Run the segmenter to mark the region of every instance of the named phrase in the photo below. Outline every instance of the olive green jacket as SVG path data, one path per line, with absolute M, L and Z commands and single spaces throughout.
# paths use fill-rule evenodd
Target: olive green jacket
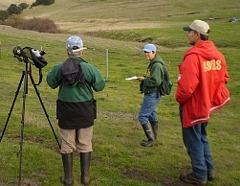
M 142 91 L 144 93 L 149 93 L 156 92 L 158 91 L 158 87 L 161 83 L 163 80 L 163 68 L 161 63 L 158 62 L 163 62 L 163 61 L 160 57 L 156 56 L 155 57 L 152 61 L 150 61 L 149 67 L 148 65 L 147 72 L 145 78 L 143 82 Z
M 93 99 L 93 90 L 96 91 L 102 91 L 105 86 L 105 80 L 100 73 L 98 69 L 81 58 L 74 57 L 70 57 L 78 60 L 81 66 L 85 79 L 85 85 L 75 84 L 77 85 L 71 86 L 67 85 L 63 83 L 62 75 L 61 72 L 63 65 L 63 63 L 58 64 L 54 66 L 47 76 L 47 82 L 50 87 L 54 89 L 58 87 L 59 87 L 58 95 L 58 99 L 65 102 L 84 102 Z

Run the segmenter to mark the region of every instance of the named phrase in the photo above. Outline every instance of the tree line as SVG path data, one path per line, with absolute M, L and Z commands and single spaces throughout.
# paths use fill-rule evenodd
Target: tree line
M 25 9 L 30 8 L 28 7 L 30 6 L 26 3 L 20 3 L 19 5 L 13 4 L 10 5 L 7 9 L 8 10 L 0 10 L 0 20 L 4 21 L 5 20 L 10 16 L 13 14 L 21 14 L 21 12 Z M 50 5 L 54 3 L 56 1 L 54 0 L 36 0 L 36 2 L 32 3 L 32 4 L 30 7 L 31 8 L 35 7 L 33 6 L 44 5 Z

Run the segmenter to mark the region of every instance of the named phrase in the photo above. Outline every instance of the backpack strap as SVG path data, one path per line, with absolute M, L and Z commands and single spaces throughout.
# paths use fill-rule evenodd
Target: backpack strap
M 164 63 L 161 61 L 154 61 L 153 63 L 149 64 L 148 69 L 150 69 L 154 64 L 159 63 L 163 66 L 161 68 L 162 76 L 163 77 L 161 77 L 163 82 L 164 78 L 164 74 L 166 73 L 166 69 Z

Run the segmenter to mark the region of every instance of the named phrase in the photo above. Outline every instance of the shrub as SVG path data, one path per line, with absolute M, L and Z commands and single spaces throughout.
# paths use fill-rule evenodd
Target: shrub
M 30 6 L 26 3 L 22 3 L 18 5 L 20 6 L 19 7 L 23 10 L 28 8 Z
M 11 4 L 7 10 L 10 15 L 15 14 L 20 14 L 22 12 L 22 8 L 18 6 L 15 4 Z
M 1 23 L 4 25 L 6 25 L 11 26 L 15 28 L 19 28 L 19 27 L 22 23 L 22 19 L 19 17 L 15 15 L 12 15 L 12 16 L 8 18 L 8 19 Z
M 0 20 L 4 21 L 4 20 L 8 18 L 9 14 L 8 11 L 0 10 Z
M 56 25 L 52 20 L 45 18 L 35 18 L 35 17 L 31 19 L 23 19 L 16 16 L 11 16 L 11 18 L 4 22 L 2 23 L 6 25 L 7 25 L 20 29 L 27 30 L 31 30 L 40 32 L 53 33 L 59 33 L 59 31 Z

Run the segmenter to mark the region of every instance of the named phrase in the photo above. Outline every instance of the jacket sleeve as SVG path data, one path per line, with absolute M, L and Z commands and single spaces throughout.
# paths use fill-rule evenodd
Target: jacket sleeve
M 58 87 L 61 84 L 62 80 L 61 71 L 60 64 L 55 66 L 54 66 L 52 70 L 47 74 L 47 78 L 46 79 L 49 86 L 54 89 Z
M 195 54 L 191 54 L 193 55 L 188 55 L 184 60 L 182 64 L 179 66 L 179 70 L 178 85 L 176 93 L 176 100 L 181 104 L 182 104 L 188 100 L 192 95 L 198 85 L 199 81 L 199 60 L 197 55 Z
M 97 92 L 103 90 L 105 86 L 105 80 L 102 76 L 98 70 L 97 69 L 94 77 L 93 85 L 92 83 L 93 90 Z
M 97 92 L 103 90 L 105 86 L 105 80 L 97 68 L 91 65 L 88 65 L 91 67 L 86 71 L 88 71 L 85 75 L 85 77 L 89 83 L 90 85 L 93 89 L 93 90 Z

